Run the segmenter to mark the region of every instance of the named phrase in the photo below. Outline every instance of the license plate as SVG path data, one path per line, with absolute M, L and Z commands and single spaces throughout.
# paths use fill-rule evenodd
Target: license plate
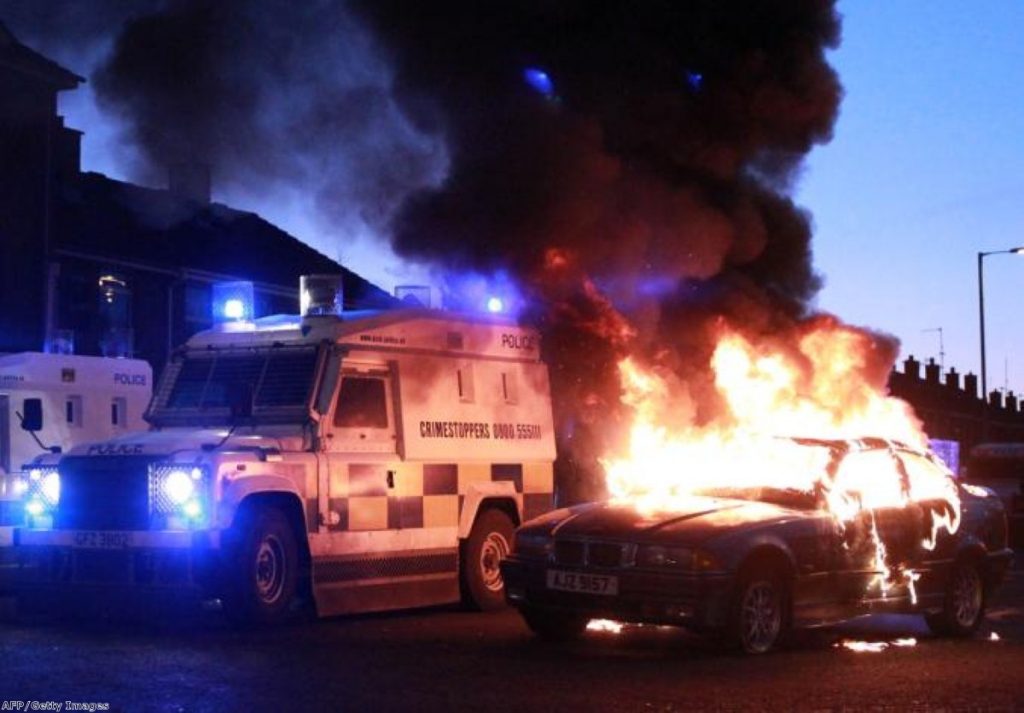
M 74 548 L 95 549 L 124 549 L 132 546 L 132 533 L 119 531 L 78 531 L 73 534 L 72 543 Z
M 557 570 L 547 570 L 547 588 L 563 591 L 611 596 L 618 595 L 618 580 L 616 576 L 597 575 Z

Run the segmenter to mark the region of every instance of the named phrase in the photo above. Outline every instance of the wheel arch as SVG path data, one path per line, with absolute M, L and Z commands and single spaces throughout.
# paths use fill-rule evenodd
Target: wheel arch
M 757 567 L 764 566 L 769 567 L 783 576 L 787 585 L 791 586 L 797 572 L 796 562 L 791 551 L 781 542 L 762 541 L 751 547 L 739 561 L 737 568 L 737 583 L 746 574 Z
M 514 486 L 510 481 L 506 483 L 491 483 L 487 489 L 479 489 L 473 488 L 465 497 L 458 530 L 458 536 L 461 541 L 468 538 L 480 513 L 487 509 L 497 509 L 507 514 L 514 526 L 518 527 L 522 522 L 520 507 L 521 496 L 516 493 Z

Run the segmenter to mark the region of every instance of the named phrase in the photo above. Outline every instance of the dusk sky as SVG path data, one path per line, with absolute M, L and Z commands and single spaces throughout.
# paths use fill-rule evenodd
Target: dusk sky
M 1020 40 L 1024 5 L 1010 1 L 975 3 L 940 0 L 936 2 L 839 2 L 843 23 L 842 45 L 829 56 L 846 89 L 832 142 L 813 151 L 798 190 L 798 201 L 814 213 L 816 264 L 827 280 L 817 303 L 848 321 L 889 331 L 902 340 L 902 356 L 939 359 L 939 334 L 927 329 L 943 328 L 946 366 L 977 373 L 979 366 L 977 252 L 1024 246 L 1024 214 L 1021 210 L 1024 156 L 1024 47 Z M 1024 390 L 1024 330 L 1019 316 L 1024 275 L 1024 256 L 996 255 L 984 259 L 989 389 L 1004 387 L 1007 362 L 1010 390 Z
M 798 202 L 813 214 L 815 264 L 826 280 L 816 304 L 852 323 L 892 333 L 902 341 L 902 355 L 939 359 L 941 326 L 946 366 L 977 373 L 979 362 L 976 252 L 1024 246 L 1024 220 L 1018 207 L 1024 161 L 1024 97 L 1024 49 L 1019 40 L 1024 7 L 1012 1 L 973 3 L 944 0 L 929 3 L 841 2 L 842 43 L 829 57 L 846 90 L 831 144 L 815 148 L 795 189 Z M 424 279 L 422 274 L 405 268 L 356 223 L 345 227 L 342 239 L 325 224 L 302 191 L 278 191 L 273 202 L 216 182 L 215 199 L 256 211 L 383 286 Z M 1024 256 L 1004 255 L 985 259 L 989 387 L 1024 391 L 1024 337 L 1017 314 L 1024 267 Z M 84 130 L 83 168 L 127 179 L 130 160 L 118 147 L 116 125 L 95 107 L 90 87 L 65 94 L 63 108 L 69 125 Z M 68 52 L 51 36 L 34 45 L 83 75 L 90 72 L 86 63 L 106 50 L 102 42 Z M 425 146 L 423 151 L 437 159 L 437 147 Z M 31 30 L 23 38 L 33 44 Z

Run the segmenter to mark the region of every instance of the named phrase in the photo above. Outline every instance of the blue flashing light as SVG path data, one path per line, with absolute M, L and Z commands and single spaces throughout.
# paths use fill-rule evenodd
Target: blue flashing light
M 704 79 L 703 75 L 701 73 L 694 71 L 686 71 L 686 82 L 691 91 L 699 91 L 703 83 Z
M 236 320 L 243 319 L 245 314 L 245 305 L 241 300 L 232 298 L 226 301 L 224 305 L 224 316 L 229 319 Z
M 488 312 L 495 313 L 501 313 L 504 309 L 504 302 L 500 297 L 492 296 L 487 301 L 486 306 Z
M 535 67 L 530 67 L 523 70 L 523 78 L 530 87 L 547 98 L 553 98 L 555 91 L 554 83 L 546 71 Z
M 25 509 L 28 514 L 34 517 L 37 517 L 41 515 L 45 512 L 45 505 L 40 501 L 35 499 L 30 501 L 25 505 Z
M 254 318 L 254 288 L 252 283 L 247 281 L 216 282 L 212 287 L 212 314 L 214 323 L 235 322 L 251 322 Z

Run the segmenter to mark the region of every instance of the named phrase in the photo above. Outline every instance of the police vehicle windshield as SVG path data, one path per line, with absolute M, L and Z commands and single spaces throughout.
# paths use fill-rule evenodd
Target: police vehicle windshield
M 233 422 L 232 406 L 239 393 L 251 394 L 251 417 L 265 423 L 301 422 L 308 416 L 308 406 L 313 389 L 318 355 L 316 348 L 306 346 L 298 347 L 275 346 L 257 349 L 215 349 L 185 353 L 168 365 L 150 410 L 149 420 L 158 425 L 225 425 Z

